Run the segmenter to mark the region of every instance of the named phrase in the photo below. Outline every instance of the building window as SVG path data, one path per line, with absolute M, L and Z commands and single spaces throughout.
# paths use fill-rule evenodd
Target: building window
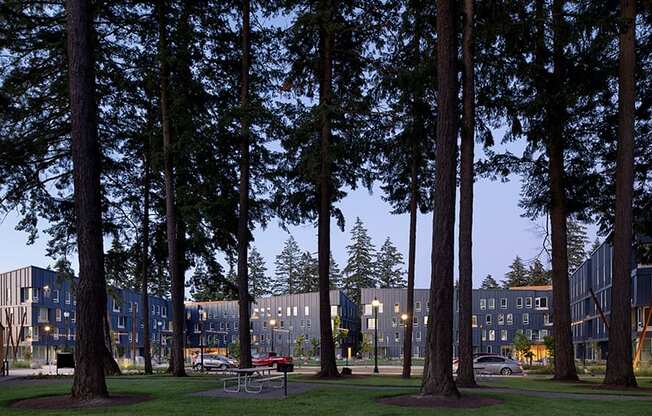
M 398 332 L 395 332 L 395 336 L 394 338 L 396 343 L 400 342 L 400 337 Z
M 365 304 L 364 307 L 364 314 L 365 316 L 369 316 L 373 314 L 373 308 L 371 304 Z
M 522 308 L 523 306 L 523 298 L 521 297 L 517 297 L 516 302 L 516 307 L 518 308 Z
M 492 347 L 493 346 L 489 345 L 487 347 L 487 353 L 492 353 Z
M 535 307 L 539 309 L 548 309 L 548 306 L 547 297 L 541 297 L 535 299 Z
M 125 328 L 126 326 L 126 317 L 124 316 L 118 316 L 117 325 L 120 328 Z
M 426 315 L 422 318 L 424 318 L 424 325 L 427 325 L 428 323 L 428 316 Z
M 507 298 L 501 298 L 500 301 L 500 305 L 501 309 L 507 309 L 508 307 Z
M 400 313 L 400 305 L 399 303 L 395 303 L 394 306 L 394 313 Z
M 156 312 L 155 314 L 160 316 L 161 314 L 161 310 L 160 305 L 156 305 Z
M 305 316 L 309 316 L 310 314 L 310 310 L 309 306 L 305 305 L 307 306 L 304 306 L 304 314 Z
M 504 314 L 498 314 L 497 318 L 498 324 L 499 325 L 504 325 L 505 323 Z
M 481 310 L 485 310 L 486 308 L 486 299 L 480 299 L 480 308 Z
M 488 314 L 487 314 L 485 319 L 486 325 L 492 325 L 492 315 Z
M 550 314 L 547 313 L 543 315 L 544 325 L 549 326 L 553 324 L 550 318 Z
M 307 328 L 311 328 L 311 319 L 307 319 L 306 324 Z
M 267 328 L 267 321 L 263 321 L 262 326 L 264 327 L 262 328 Z M 222 324 L 221 322 L 221 324 L 220 327 Z
M 522 321 L 523 325 L 528 325 L 529 323 L 529 314 L 527 313 L 523 313 L 522 316 Z
M 367 318 L 367 328 L 370 329 L 375 329 L 375 319 L 373 318 Z
M 532 331 L 531 329 L 527 329 L 526 332 L 526 337 L 530 340 L 532 340 Z
M 62 318 L 62 310 L 59 308 L 58 307 L 55 311 L 55 318 L 57 322 L 61 322 Z
M 472 315 L 472 327 L 477 327 L 477 315 Z
M 305 320 L 301 320 L 300 323 L 300 327 L 303 328 L 305 327 Z
M 481 332 L 481 337 L 482 341 L 486 341 L 487 337 L 486 334 L 486 330 L 483 329 Z
M 490 331 L 489 329 L 489 341 L 495 341 L 495 330 L 491 329 Z
M 421 310 L 421 303 L 422 302 L 419 301 L 415 302 L 415 310 L 416 312 L 420 312 Z
M 419 317 L 415 316 L 413 318 L 413 326 L 418 326 L 418 318 Z
M 338 311 L 339 312 L 338 308 L 340 308 L 336 305 L 331 305 L 331 317 L 339 316 L 338 315 Z
M 284 328 L 285 324 L 284 326 L 284 322 L 282 319 L 280 322 L 280 328 Z M 228 322 L 227 324 L 227 331 L 228 329 Z
M 292 315 L 292 308 L 288 306 L 286 309 L 286 316 L 289 317 Z
M 525 298 L 525 307 L 528 308 L 532 308 L 532 297 L 529 297 Z
M 392 317 L 392 327 L 397 327 L 397 319 L 396 317 Z
M 112 308 L 113 312 L 120 312 L 120 305 L 117 299 L 116 298 L 112 298 Z
M 161 310 L 162 310 L 162 317 L 167 317 L 167 307 L 165 306 L 163 306 Z M 138 313 L 138 309 L 137 306 L 138 306 L 136 303 L 136 310 Z
M 513 314 L 509 313 L 506 317 L 507 325 L 513 325 Z
M 488 301 L 488 309 L 495 309 L 495 298 L 490 298 Z
M 282 307 L 278 307 L 277 310 L 277 314 L 279 317 L 282 316 Z
M 417 331 L 416 335 L 416 339 L 417 341 L 421 341 L 421 331 Z
M 500 340 L 503 341 L 507 341 L 508 339 L 508 331 L 503 329 L 503 330 L 500 331 Z
M 20 303 L 25 303 L 29 301 L 30 299 L 30 293 L 28 293 L 32 290 L 29 288 L 21 288 L 20 291 Z M 7 304 L 9 303 L 8 301 Z
M 56 289 L 54 290 L 53 291 L 53 302 L 55 303 L 59 303 L 59 291 L 60 290 Z

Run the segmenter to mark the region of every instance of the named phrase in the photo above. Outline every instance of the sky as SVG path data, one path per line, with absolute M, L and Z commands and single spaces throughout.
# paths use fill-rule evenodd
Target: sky
M 542 237 L 538 230 L 544 224 L 543 220 L 535 222 L 521 216 L 522 210 L 518 206 L 520 183 L 518 176 L 506 183 L 486 179 L 478 179 L 475 185 L 473 244 L 473 275 L 474 287 L 478 287 L 488 273 L 499 281 L 509 270 L 509 266 L 517 254 L 526 261 L 531 260 L 541 251 Z M 377 187 L 372 194 L 363 188 L 353 191 L 338 204 L 345 216 L 346 224 L 343 233 L 333 219 L 331 242 L 333 255 L 342 270 L 346 262 L 346 247 L 349 242 L 350 230 L 358 216 L 363 221 L 376 247 L 380 247 L 388 235 L 407 260 L 408 247 L 409 215 L 391 215 L 391 206 L 382 199 L 382 193 Z M 32 245 L 26 245 L 28 234 L 14 230 L 19 218 L 16 212 L 7 215 L 0 225 L 0 271 L 7 271 L 30 265 L 45 267 L 55 262 L 45 254 L 47 236 L 42 236 Z M 430 258 L 432 242 L 432 214 L 419 215 L 417 226 L 417 247 L 415 287 L 428 289 L 430 278 Z M 276 220 L 272 220 L 266 229 L 255 229 L 254 234 L 255 240 L 253 244 L 266 260 L 269 275 L 273 274 L 275 257 L 279 254 L 289 234 L 281 228 Z M 318 251 L 316 229 L 312 223 L 289 228 L 302 250 Z M 595 238 L 595 227 L 588 227 L 588 236 L 591 243 Z M 71 259 L 75 271 L 78 263 L 76 257 Z M 457 280 L 457 257 L 456 253 L 455 277 Z

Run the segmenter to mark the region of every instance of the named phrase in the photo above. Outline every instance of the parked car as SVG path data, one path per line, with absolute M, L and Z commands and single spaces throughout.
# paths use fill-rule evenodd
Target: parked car
M 280 356 L 273 352 L 265 354 L 257 354 L 252 357 L 252 364 L 257 367 L 260 366 L 274 366 L 280 363 L 283 364 L 288 364 L 292 363 L 292 358 L 287 356 Z
M 222 355 L 212 354 L 205 354 L 203 358 L 203 368 L 208 371 L 213 370 L 224 370 L 238 366 L 238 362 L 231 358 Z M 202 365 L 202 360 L 200 355 L 195 356 L 197 357 L 193 357 L 193 369 L 201 369 Z
M 474 355 L 474 372 L 481 374 L 511 375 L 514 374 L 522 374 L 523 370 L 519 362 L 510 358 L 497 355 L 489 355 L 485 353 L 480 353 L 480 355 Z M 453 371 L 456 375 L 458 368 L 459 361 L 456 359 L 453 363 Z
M 474 372 L 481 374 L 490 374 L 503 375 L 522 374 L 523 370 L 519 362 L 510 358 L 497 355 L 493 355 L 489 356 L 480 356 L 474 359 Z

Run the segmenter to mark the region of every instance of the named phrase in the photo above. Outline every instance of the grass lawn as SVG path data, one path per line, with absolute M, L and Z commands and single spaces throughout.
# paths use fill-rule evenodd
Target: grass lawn
M 575 393 L 602 394 L 619 394 L 618 391 L 611 390 L 597 389 L 604 377 L 603 376 L 593 377 L 581 377 L 582 383 L 560 383 L 551 381 L 551 376 L 527 376 L 522 378 L 512 377 L 495 377 L 484 383 L 485 385 L 499 387 L 505 387 L 528 390 L 547 391 Z M 640 388 L 652 389 L 652 378 L 648 377 L 639 377 L 637 380 Z M 631 395 L 652 395 L 652 391 L 640 390 L 642 391 L 628 390 L 619 393 Z
M 125 376 L 109 379 L 108 383 L 111 393 L 146 393 L 154 396 L 154 400 L 134 405 L 104 409 L 87 409 L 64 412 L 28 411 L 6 409 L 9 401 L 20 398 L 65 393 L 69 391 L 70 380 L 60 383 L 0 384 L 0 412 L 3 416 L 22 415 L 102 414 L 121 415 L 157 415 L 162 414 L 185 415 L 263 415 L 270 416 L 308 414 L 312 416 L 323 415 L 438 415 L 533 415 L 539 416 L 575 414 L 592 416 L 607 409 L 611 415 L 639 415 L 648 413 L 651 403 L 640 401 L 616 402 L 549 399 L 521 396 L 514 394 L 492 394 L 488 392 L 479 393 L 504 400 L 504 404 L 478 409 L 445 409 L 431 410 L 411 408 L 402 408 L 377 404 L 375 400 L 379 397 L 416 392 L 416 388 L 395 390 L 389 389 L 378 390 L 332 385 L 324 385 L 315 390 L 284 400 L 230 399 L 188 396 L 193 392 L 222 387 L 221 383 L 212 377 L 191 377 L 183 379 L 176 379 L 166 376 Z

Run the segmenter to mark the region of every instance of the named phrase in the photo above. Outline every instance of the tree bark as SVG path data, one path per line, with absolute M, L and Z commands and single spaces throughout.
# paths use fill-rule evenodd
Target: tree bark
M 567 214 L 565 187 L 564 147 L 565 149 L 564 128 L 567 118 L 565 104 L 559 100 L 559 93 L 563 88 L 564 70 L 563 49 L 566 29 L 563 14 L 564 0 L 554 0 L 552 5 L 553 25 L 553 65 L 554 69 L 547 93 L 548 97 L 548 129 L 549 133 L 548 148 L 550 192 L 550 208 L 552 251 L 553 316 L 555 332 L 554 338 L 555 344 L 555 369 L 554 380 L 577 380 L 572 341 L 568 273 L 567 224 Z
M 150 173 L 150 152 L 149 137 L 144 141 L 143 156 L 143 206 L 142 239 L 142 252 L 141 267 L 142 279 L 141 283 L 142 297 L 143 331 L 144 367 L 145 374 L 149 375 L 153 373 L 152 362 L 150 333 L 151 335 L 150 320 L 149 296 L 148 292 L 149 288 L 149 219 L 151 182 Z
M 179 377 L 186 376 L 183 357 L 184 351 L 184 285 L 183 277 L 180 273 L 178 253 L 178 235 L 175 200 L 173 149 L 173 140 L 170 126 L 169 107 L 169 87 L 168 44 L 166 22 L 165 0 L 158 0 L 157 5 L 157 12 L 159 28 L 159 64 L 161 121 L 163 140 L 166 217 L 168 245 L 169 270 L 171 281 L 172 319 L 173 325 L 172 348 L 172 375 Z
M 329 275 L 330 255 L 330 225 L 332 192 L 331 187 L 331 157 L 330 153 L 331 139 L 331 125 L 332 67 L 333 34 L 332 21 L 333 6 L 330 0 L 322 0 L 319 4 L 320 20 L 319 39 L 320 67 L 320 87 L 319 91 L 320 123 L 320 137 L 321 141 L 320 154 L 319 195 L 318 236 L 319 297 L 320 301 L 320 360 L 321 370 L 319 374 L 322 377 L 339 377 L 335 356 L 335 348 L 331 326 L 330 305 L 330 279 Z
M 635 101 L 635 21 L 636 15 L 635 0 L 620 0 L 621 21 L 625 25 L 619 36 L 619 120 L 616 171 L 616 187 L 613 270 L 611 294 L 611 318 L 609 326 L 609 350 L 604 384 L 622 387 L 637 387 L 637 382 L 633 371 L 632 356 L 631 293 L 631 276 L 633 233 L 633 216 L 632 212 L 634 173 L 634 123 Z
M 252 367 L 251 348 L 248 268 L 249 220 L 249 186 L 250 176 L 249 167 L 250 163 L 249 156 L 249 116 L 248 112 L 249 100 L 250 37 L 250 0 L 243 0 L 242 4 L 241 77 L 240 93 L 241 121 L 240 154 L 239 212 L 238 227 L 238 280 L 239 302 L 239 318 L 240 368 L 248 368 Z
M 417 170 L 418 160 L 417 148 L 415 138 L 412 143 L 412 161 L 410 183 L 411 194 L 410 197 L 410 215 L 409 238 L 408 268 L 407 279 L 407 302 L 406 311 L 408 318 L 405 329 L 403 352 L 404 356 L 403 361 L 402 378 L 411 378 L 412 354 L 412 344 L 414 305 L 415 268 L 416 256 L 416 233 L 418 209 L 418 168 Z
M 431 308 L 428 321 L 429 369 L 425 375 L 421 393 L 427 395 L 460 397 L 452 375 L 453 303 L 454 228 L 455 218 L 457 123 L 457 76 L 456 13 L 455 2 L 450 0 L 437 0 L 437 59 L 438 107 L 436 153 L 435 202 L 433 220 L 433 238 L 430 301 Z
M 460 163 L 459 264 L 459 362 L 456 382 L 458 386 L 471 387 L 476 387 L 473 364 L 472 309 L 472 231 L 473 209 L 474 157 L 475 103 L 474 68 L 474 0 L 464 0 L 463 47 L 463 124 L 461 138 Z
M 90 400 L 108 396 L 102 361 L 105 350 L 103 328 L 103 318 L 107 302 L 103 256 L 101 190 L 100 180 L 101 168 L 100 146 L 97 135 L 97 105 L 95 95 L 95 46 L 92 3 L 80 0 L 66 0 L 68 70 L 68 82 L 71 112 L 71 127 L 76 226 L 79 258 L 79 280 L 77 288 L 76 365 L 72 389 L 72 398 L 79 400 Z

